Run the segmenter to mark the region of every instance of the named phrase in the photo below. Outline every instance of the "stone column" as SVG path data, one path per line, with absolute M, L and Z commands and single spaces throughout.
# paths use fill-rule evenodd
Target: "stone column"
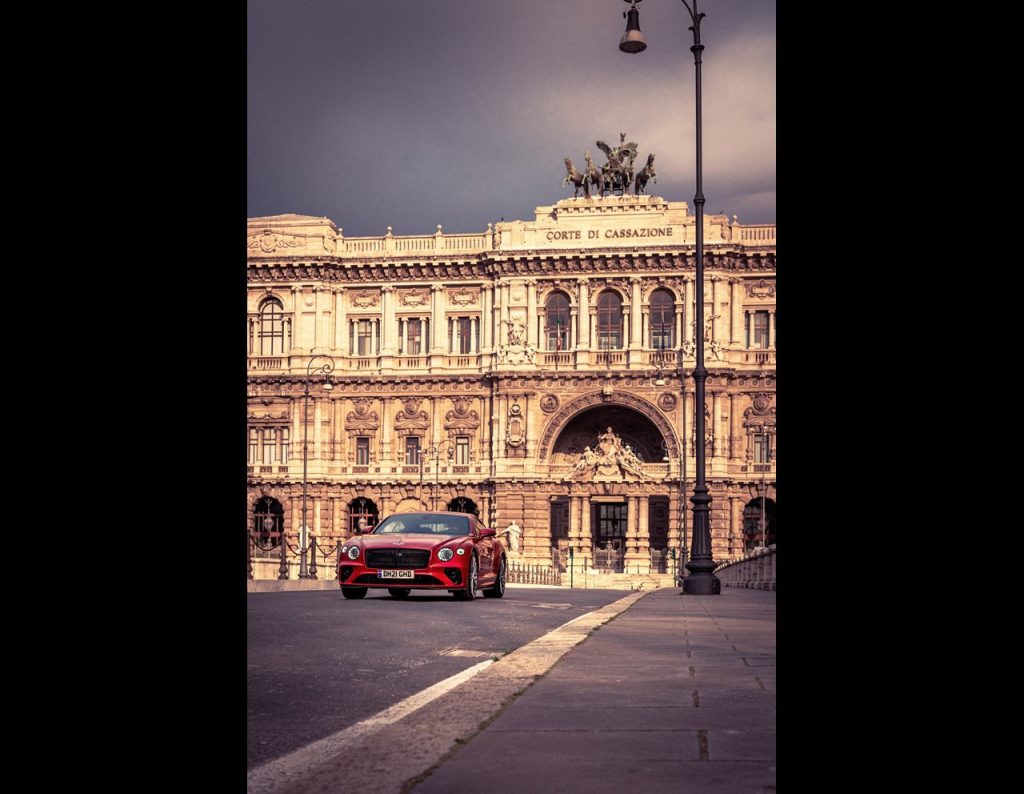
M 712 304 L 711 315 L 714 319 L 712 321 L 712 339 L 721 342 L 721 332 L 722 319 L 721 312 L 721 296 L 722 290 L 720 284 L 722 280 L 720 276 L 714 275 L 710 277 L 712 290 Z
M 624 306 L 622 312 L 623 312 L 622 327 L 623 336 L 621 348 L 623 350 L 629 350 L 632 346 L 632 329 L 630 309 L 626 306 Z
M 527 279 L 525 282 L 527 289 L 527 321 L 526 326 L 527 340 L 527 344 L 536 349 L 538 347 L 537 342 L 537 304 L 536 283 L 536 279 Z
M 432 355 L 437 354 L 442 354 L 444 351 L 444 329 L 442 321 L 443 313 L 443 302 L 444 298 L 443 287 L 439 285 L 433 285 L 431 288 L 431 336 L 429 353 Z
M 742 416 L 739 408 L 740 404 L 741 396 L 736 394 L 729 394 L 731 430 L 730 437 L 730 445 L 729 456 L 732 462 L 738 463 L 742 463 L 742 437 L 743 433 L 742 426 Z
M 477 340 L 478 338 L 478 329 L 479 317 L 473 316 L 470 321 L 470 352 L 476 354 L 480 352 Z
M 387 285 L 382 288 L 382 326 L 380 352 L 383 355 L 392 355 L 396 352 L 394 342 L 397 331 L 395 324 L 394 286 Z
M 732 321 L 731 326 L 730 345 L 735 348 L 742 347 L 743 323 L 742 300 L 742 279 L 735 278 L 730 280 L 731 292 L 731 313 Z
M 397 397 L 381 397 L 381 457 L 379 463 L 385 472 L 384 466 L 388 461 L 397 466 L 398 461 L 392 452 L 394 428 L 393 424 L 395 415 L 401 410 L 401 400 Z M 392 401 L 398 402 L 398 407 L 393 410 Z
M 591 339 L 589 317 L 590 319 L 589 294 L 589 279 L 582 278 L 578 280 L 579 290 L 579 298 L 578 315 L 579 327 L 577 344 L 577 348 L 588 350 L 591 348 L 590 341 Z
M 650 538 L 649 523 L 649 495 L 644 495 L 639 498 L 638 533 L 638 544 L 641 555 L 646 555 L 649 561 Z
M 581 497 L 570 495 L 569 500 L 569 537 L 570 545 L 575 548 L 579 548 L 581 530 L 579 517 L 580 509 Z
M 694 297 L 694 278 L 684 277 L 684 315 L 684 338 L 686 342 L 694 342 L 694 331 L 693 322 L 696 315 Z
M 293 316 L 291 340 L 291 347 L 293 351 L 301 348 L 302 328 L 301 315 L 302 297 L 301 288 L 297 286 L 291 287 L 293 310 Z
M 711 425 L 713 429 L 713 446 L 711 456 L 716 457 L 722 454 L 723 442 L 724 440 L 722 431 L 720 418 L 721 412 L 721 395 L 718 391 L 712 392 L 711 410 L 712 414 L 711 419 Z
M 769 310 L 768 327 L 768 349 L 775 349 L 775 309 Z
M 499 302 L 498 335 L 499 344 L 508 344 L 508 327 L 510 295 L 510 285 L 506 283 L 499 284 Z
M 630 283 L 631 287 L 630 312 L 631 323 L 629 337 L 629 349 L 639 349 L 641 346 L 642 332 L 642 306 L 641 289 L 642 279 L 639 277 L 630 277 Z
M 492 313 L 491 309 L 492 299 L 492 288 L 488 285 L 483 285 L 481 293 L 481 352 L 486 353 L 491 352 L 492 345 L 491 336 Z
M 453 355 L 459 351 L 456 342 L 457 319 L 449 316 L 448 321 L 449 353 Z
M 335 326 L 336 330 L 335 343 L 335 348 L 343 355 L 348 355 L 350 352 L 348 348 L 348 323 L 346 315 L 346 310 L 347 292 L 346 288 L 337 288 L 336 292 L 337 296 L 337 316 Z
M 740 497 L 734 496 L 729 496 L 729 528 L 727 552 L 729 557 L 734 557 L 738 555 L 737 544 L 739 529 L 742 524 L 742 501 Z
M 586 556 L 592 556 L 593 542 L 591 523 L 591 504 L 589 495 L 581 498 L 580 508 L 581 510 L 581 526 L 580 545 L 584 549 Z

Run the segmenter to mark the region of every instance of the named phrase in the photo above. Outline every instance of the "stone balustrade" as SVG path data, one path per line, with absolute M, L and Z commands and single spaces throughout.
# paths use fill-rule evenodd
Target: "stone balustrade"
M 776 546 L 772 545 L 767 547 L 756 549 L 742 559 L 723 563 L 714 571 L 723 586 L 748 588 L 753 589 L 776 590 L 776 572 L 775 568 Z

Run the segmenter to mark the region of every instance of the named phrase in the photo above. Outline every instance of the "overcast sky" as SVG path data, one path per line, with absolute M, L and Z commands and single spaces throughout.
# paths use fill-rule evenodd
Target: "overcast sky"
M 294 213 L 329 217 L 349 236 L 375 236 L 392 226 L 395 235 L 431 234 L 439 223 L 449 232 L 479 232 L 491 221 L 534 218 L 534 208 L 573 195 L 571 186 L 562 186 L 567 155 L 581 171 L 588 148 L 597 166 L 607 162 L 595 141 L 617 145 L 621 131 L 638 144 L 637 168 L 656 153 L 657 183 L 646 192 L 691 204 L 694 193 L 694 70 L 689 16 L 680 0 L 643 0 L 637 6 L 649 49 L 633 56 L 617 51 L 628 3 L 618 0 L 248 0 L 248 216 Z M 775 0 L 697 0 L 706 16 L 701 25 L 705 212 L 737 214 L 741 223 L 775 223 Z

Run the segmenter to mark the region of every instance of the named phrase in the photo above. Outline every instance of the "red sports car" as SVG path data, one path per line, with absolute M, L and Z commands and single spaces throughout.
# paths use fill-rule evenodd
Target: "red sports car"
M 474 515 L 448 512 L 397 513 L 383 520 L 369 533 L 350 538 L 341 548 L 338 563 L 338 577 L 343 596 L 350 599 L 364 598 L 368 588 L 386 588 L 394 598 L 406 598 L 412 589 L 449 590 L 459 600 L 472 600 L 480 589 L 486 597 L 501 598 L 505 592 L 507 565 L 504 545 L 497 539 L 495 530 L 485 527 Z

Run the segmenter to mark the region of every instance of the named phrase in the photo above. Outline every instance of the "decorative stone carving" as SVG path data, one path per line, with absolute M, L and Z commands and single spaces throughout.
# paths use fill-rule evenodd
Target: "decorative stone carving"
M 345 427 L 346 431 L 358 432 L 361 431 L 374 432 L 380 427 L 379 417 L 378 413 L 370 409 L 371 402 L 365 398 L 360 398 L 354 401 L 354 410 L 350 412 L 346 415 Z
M 659 395 L 657 402 L 658 406 L 663 410 L 667 412 L 673 411 L 676 407 L 677 403 L 677 399 L 674 394 L 666 392 Z
M 643 479 L 649 478 L 644 471 L 642 463 L 628 444 L 624 444 L 609 426 L 604 433 L 599 434 L 594 448 L 586 446 L 571 470 L 563 479 L 568 480 L 578 480 L 595 481 L 624 479 L 627 474 Z
M 409 398 L 404 401 L 404 408 L 397 416 L 395 422 L 395 429 L 398 431 L 406 431 L 406 435 L 411 431 L 416 430 L 420 431 L 425 430 L 429 427 L 429 422 L 427 414 L 425 410 L 420 410 L 419 407 L 421 400 L 414 398 Z
M 509 344 L 501 344 L 498 348 L 498 362 L 502 364 L 509 364 L 514 365 L 535 363 L 536 350 L 526 343 L 526 331 L 524 323 L 517 319 L 507 320 Z
M 379 293 L 367 290 L 363 290 L 352 294 L 351 298 L 351 302 L 353 306 L 358 308 L 375 307 L 379 305 Z
M 756 283 L 746 285 L 746 292 L 748 297 L 757 298 L 764 298 L 775 297 L 776 291 L 775 283 L 766 281 L 762 279 Z
M 776 408 L 770 404 L 772 395 L 768 393 L 758 393 L 753 396 L 752 407 L 745 409 L 743 414 L 744 418 L 743 426 L 748 429 L 759 430 L 775 429 L 776 423 Z
M 472 401 L 466 397 L 459 397 L 454 399 L 454 409 L 446 412 L 444 428 L 451 431 L 464 430 L 475 430 L 479 428 L 480 424 L 478 412 L 470 408 Z
M 453 305 L 464 306 L 478 303 L 478 292 L 466 288 L 461 288 L 457 290 L 450 290 L 448 293 L 448 302 Z
M 291 236 L 278 235 L 269 229 L 265 229 L 261 234 L 249 235 L 247 247 L 251 249 L 258 248 L 267 253 L 272 253 L 278 248 L 295 247 L 299 247 L 305 244 L 304 240 Z
M 557 396 L 553 394 L 547 394 L 540 401 L 540 406 L 545 413 L 553 413 L 559 406 L 559 400 Z
M 404 306 L 408 306 L 412 307 L 426 305 L 430 302 L 429 292 L 426 290 L 411 290 L 401 292 L 399 296 L 399 303 Z

